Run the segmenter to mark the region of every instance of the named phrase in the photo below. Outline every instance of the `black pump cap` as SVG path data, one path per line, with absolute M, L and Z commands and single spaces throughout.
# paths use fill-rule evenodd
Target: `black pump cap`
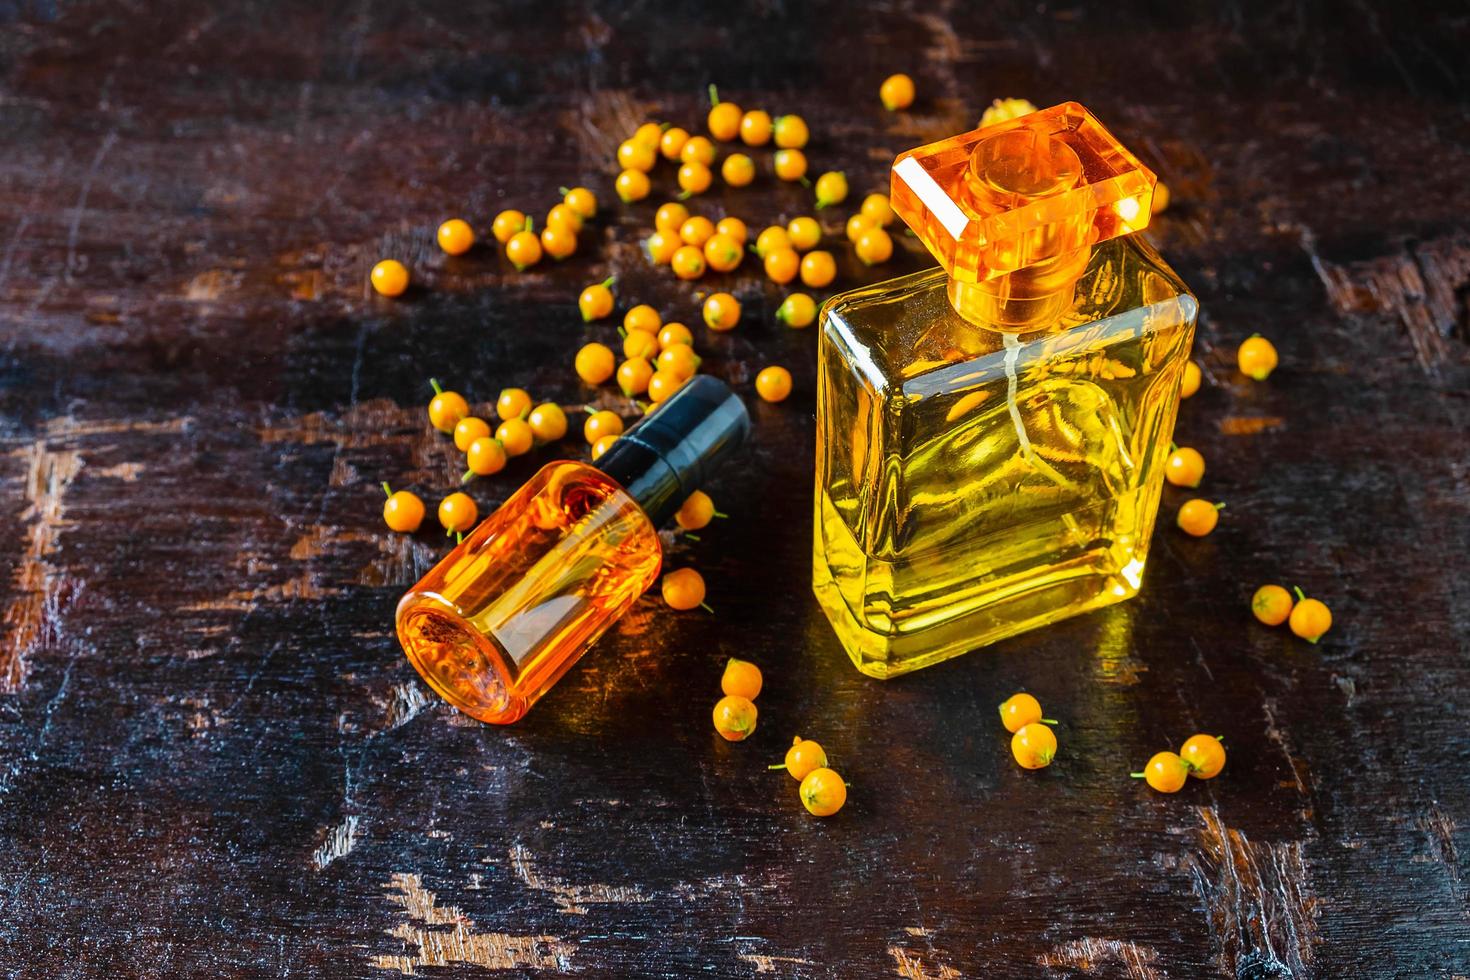
M 688 496 L 707 482 L 708 477 L 743 444 L 751 425 L 744 403 L 722 381 L 707 375 L 697 375 L 618 438 L 593 465 L 617 481 L 634 498 L 657 527 L 674 515 Z

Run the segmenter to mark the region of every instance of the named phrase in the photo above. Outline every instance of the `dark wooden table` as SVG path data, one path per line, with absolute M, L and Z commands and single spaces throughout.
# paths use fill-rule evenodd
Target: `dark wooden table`
M 0 471 L 5 489 L 0 710 L 0 966 L 7 977 L 390 976 L 442 964 L 462 976 L 1121 977 L 1442 977 L 1470 975 L 1470 641 L 1469 332 L 1470 14 L 1433 3 L 1221 5 L 1195 17 L 1178 4 L 883 4 L 640 5 L 74 2 L 0 1 Z M 708 81 L 742 104 L 807 116 L 814 169 L 845 168 L 857 195 L 883 187 L 895 152 L 972 126 L 992 97 L 1082 101 L 1159 170 L 1176 202 L 1149 232 L 1204 303 L 1197 347 L 1205 386 L 1182 410 L 1178 435 L 1209 458 L 1208 495 L 1230 503 L 1219 531 L 1194 541 L 1169 530 L 1170 491 L 1142 597 L 885 685 L 857 675 L 808 593 L 815 335 L 774 324 L 780 294 L 750 263 L 724 281 L 745 299 L 747 320 L 734 334 L 697 337 L 709 370 L 749 393 L 758 366 L 789 364 L 797 392 L 779 407 L 752 400 L 756 444 L 711 490 L 731 516 L 695 543 L 670 538 L 671 561 L 703 569 L 716 615 L 672 614 L 650 596 L 521 724 L 504 730 L 466 720 L 430 696 L 400 654 L 390 626 L 395 600 L 447 547 L 433 530 L 402 538 L 381 527 L 379 480 L 415 486 L 435 501 L 460 471 L 453 447 L 423 424 L 431 374 L 483 401 L 511 383 L 570 405 L 586 400 L 569 360 L 586 337 L 573 305 L 579 286 L 617 273 L 623 294 L 695 323 L 694 291 L 645 265 L 637 248 L 673 178 L 665 166 L 647 203 L 612 207 L 610 151 L 645 118 L 698 124 Z M 492 248 L 447 260 L 432 240 L 438 220 L 460 214 L 482 227 L 505 205 L 543 214 L 560 184 L 590 183 L 609 205 L 572 260 L 516 275 Z M 854 788 L 847 810 L 825 823 L 806 817 L 786 776 L 765 771 L 794 733 L 821 738 Z M 1163 798 L 1126 774 L 1197 729 L 1227 735 L 1231 759 L 1223 777 Z M 1246 597 L 1262 581 L 1298 583 L 1329 601 L 1338 622 L 1317 648 L 1253 623 Z M 1013 765 L 993 705 L 1023 687 L 1063 720 L 1057 764 L 1032 774 Z M 721 663 L 737 653 L 766 668 L 760 731 L 746 744 L 723 744 L 708 722 Z M 698 209 L 764 222 L 808 211 L 809 192 L 764 177 L 749 190 L 703 196 Z M 1284 363 L 1266 385 L 1234 373 L 1235 343 L 1258 330 L 1277 340 Z M 914 244 L 879 271 L 855 267 L 837 225 L 851 207 L 828 216 L 846 287 L 926 265 Z M 366 271 L 385 254 L 410 262 L 417 286 L 397 303 L 368 293 Z M 897 117 L 878 108 L 877 83 L 895 69 L 917 76 L 921 102 Z M 471 489 L 484 508 L 502 500 L 537 464 L 525 459 Z

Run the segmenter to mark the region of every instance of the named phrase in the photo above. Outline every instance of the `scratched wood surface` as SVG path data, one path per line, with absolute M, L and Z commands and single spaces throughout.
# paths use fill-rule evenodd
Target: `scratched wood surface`
M 1470 976 L 1470 640 L 1470 331 L 1469 16 L 1439 4 L 1106 5 L 964 4 L 630 4 L 108 3 L 0 1 L 0 564 L 0 967 L 7 976 L 609 976 L 1300 978 Z M 619 274 L 624 294 L 694 323 L 693 292 L 646 268 L 636 247 L 672 180 L 665 168 L 644 205 L 606 208 L 573 260 L 518 276 L 490 249 L 447 260 L 432 245 L 436 221 L 457 214 L 481 224 L 509 204 L 543 214 L 559 184 L 589 183 L 611 202 L 610 150 L 644 118 L 697 124 L 709 81 L 740 103 L 808 117 L 815 169 L 846 168 L 857 194 L 880 188 L 896 151 L 971 127 L 992 97 L 1083 101 L 1161 172 L 1176 201 L 1149 232 L 1204 303 L 1197 350 L 1206 382 L 1181 413 L 1178 439 L 1204 450 L 1209 496 L 1230 503 L 1218 533 L 1197 542 L 1160 530 L 1142 597 L 885 685 L 850 669 L 808 593 L 815 336 L 774 325 L 779 295 L 750 264 L 725 280 L 745 299 L 748 322 L 732 335 L 697 337 L 709 369 L 747 391 L 760 365 L 789 364 L 797 392 L 780 407 L 752 401 L 756 443 L 711 491 L 731 516 L 696 543 L 668 538 L 670 562 L 703 568 L 717 615 L 672 615 L 648 598 L 519 726 L 484 728 L 430 697 L 399 653 L 389 625 L 396 597 L 446 550 L 442 537 L 384 533 L 378 480 L 440 494 L 459 471 L 453 450 L 422 423 L 431 374 L 483 401 L 510 383 L 571 405 L 587 400 L 568 363 L 585 330 L 572 305 L 581 284 Z M 787 777 L 765 771 L 794 732 L 822 739 L 854 789 L 845 812 L 823 823 L 805 817 Z M 1149 794 L 1125 773 L 1198 729 L 1228 736 L 1228 772 L 1169 799 Z M 1338 624 L 1318 648 L 1252 623 L 1245 598 L 1266 580 L 1300 583 L 1332 604 Z M 720 664 L 736 653 L 766 667 L 760 731 L 745 745 L 719 742 L 707 720 Z M 1029 774 L 1011 764 L 993 704 L 1025 687 L 1062 720 L 1057 764 Z M 806 192 L 768 178 L 698 204 L 761 224 L 808 210 Z M 1234 344 L 1257 330 L 1276 338 L 1284 364 L 1265 386 L 1233 373 Z M 364 276 L 383 254 L 410 261 L 418 285 L 402 302 L 372 298 Z M 922 99 L 902 117 L 877 108 L 877 82 L 898 68 L 917 76 Z M 910 239 L 886 270 L 859 271 L 841 244 L 843 287 L 926 265 Z M 503 499 L 536 465 L 527 459 L 472 488 L 483 507 Z

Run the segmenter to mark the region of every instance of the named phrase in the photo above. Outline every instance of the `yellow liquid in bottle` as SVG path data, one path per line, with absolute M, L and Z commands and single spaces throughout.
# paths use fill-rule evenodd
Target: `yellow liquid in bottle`
M 1140 585 L 1196 314 L 1195 300 L 1151 248 L 1133 236 L 1095 246 L 1069 306 L 1043 329 L 1015 334 L 980 327 L 958 316 L 946 294 L 948 277 L 940 269 L 834 297 L 823 312 L 819 387 L 814 589 L 838 636 L 859 669 L 879 678 L 907 672 L 1046 623 L 1128 598 Z
M 585 463 L 565 461 L 548 464 L 455 548 L 400 601 L 397 616 L 399 638 L 409 659 L 427 683 L 450 703 L 483 722 L 509 723 L 519 719 L 653 583 L 661 565 L 661 550 L 656 530 L 636 502 L 611 478 Z

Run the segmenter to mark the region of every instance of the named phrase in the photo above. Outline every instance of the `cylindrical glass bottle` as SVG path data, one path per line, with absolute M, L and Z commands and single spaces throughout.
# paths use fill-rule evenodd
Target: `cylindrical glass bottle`
M 505 724 L 519 719 L 654 582 L 662 561 L 657 529 L 743 439 L 750 424 L 743 405 L 718 379 L 699 376 L 615 442 L 595 466 L 570 460 L 549 463 L 470 534 L 400 600 L 397 613 L 397 632 L 408 659 L 432 688 L 457 708 L 482 721 Z

